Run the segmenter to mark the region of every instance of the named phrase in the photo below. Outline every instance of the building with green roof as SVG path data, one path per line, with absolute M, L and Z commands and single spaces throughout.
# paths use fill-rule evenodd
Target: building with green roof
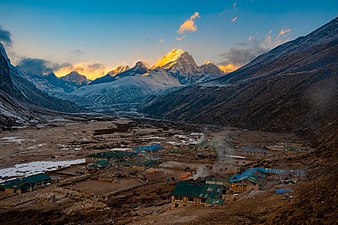
M 102 152 L 91 154 L 87 156 L 86 157 L 86 162 L 94 162 L 102 160 L 125 160 L 130 158 L 136 155 L 134 152 L 118 151 L 109 151 L 107 152 Z
M 112 164 L 108 161 L 106 160 L 97 160 L 95 164 L 97 168 L 102 169 L 108 168 L 111 167 Z
M 171 203 L 172 208 L 187 206 L 195 206 L 202 205 L 206 206 L 211 205 L 222 205 L 224 202 L 224 196 L 226 192 L 225 187 L 222 185 L 208 184 L 199 182 L 191 181 L 179 181 L 176 185 L 172 193 L 172 199 Z
M 33 175 L 26 177 L 22 178 L 18 178 L 11 180 L 5 182 L 0 184 L 0 190 L 3 191 L 8 194 L 17 193 L 21 194 L 21 193 L 25 192 L 34 191 L 32 190 L 39 188 L 37 187 L 45 186 L 51 183 L 51 178 L 46 174 L 42 173 L 40 174 Z

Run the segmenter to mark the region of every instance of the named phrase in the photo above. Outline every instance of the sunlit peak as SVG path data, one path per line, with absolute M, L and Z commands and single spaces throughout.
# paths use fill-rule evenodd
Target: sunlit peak
M 204 65 L 213 64 L 213 62 L 206 60 L 204 63 Z
M 177 49 L 175 48 L 159 60 L 157 62 L 153 67 L 153 68 L 162 67 L 171 62 L 173 62 L 177 60 L 185 51 L 181 49 Z

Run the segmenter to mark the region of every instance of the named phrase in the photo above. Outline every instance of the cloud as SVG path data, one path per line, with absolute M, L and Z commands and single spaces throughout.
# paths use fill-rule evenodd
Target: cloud
M 162 44 L 165 42 L 165 38 L 164 40 L 163 38 L 159 40 L 159 43 Z
M 228 73 L 232 72 L 238 69 L 238 68 L 241 66 L 232 64 L 229 64 L 225 65 L 220 65 L 219 67 L 223 72 Z
M 200 18 L 200 16 L 199 12 L 195 12 L 191 17 L 183 22 L 177 31 L 177 33 L 181 35 L 181 36 L 176 38 L 177 41 L 181 41 L 185 39 L 185 36 L 182 34 L 189 32 L 196 32 L 197 30 L 197 25 L 195 24 L 195 20 L 198 18 Z
M 2 42 L 4 44 L 11 45 L 12 43 L 11 34 L 8 30 L 4 30 L 0 25 L 0 42 Z
M 248 42 L 242 43 L 238 43 L 236 47 L 231 48 L 219 56 L 224 60 L 218 64 L 225 65 L 233 64 L 231 65 L 241 66 L 248 63 L 258 56 L 281 44 L 286 43 L 289 39 L 285 35 L 291 31 L 290 29 L 282 29 L 275 38 L 270 30 L 267 34 L 262 41 L 258 41 L 255 36 L 249 36 Z
M 82 74 L 91 79 L 96 79 L 94 78 L 100 77 L 108 73 L 111 69 L 111 67 L 108 67 L 102 64 L 98 63 L 85 62 L 77 63 L 73 65 L 69 63 L 53 63 L 49 61 L 41 59 L 33 58 L 22 58 L 19 62 L 17 66 L 20 70 L 26 73 L 29 73 L 41 75 L 47 74 L 53 72 L 59 77 L 63 76 L 73 71 L 76 71 Z
M 55 74 L 59 77 L 63 76 L 73 71 L 77 71 L 79 73 L 84 75 L 88 78 L 91 79 L 95 79 L 104 75 L 108 73 L 112 68 L 107 66 L 100 63 L 85 62 L 81 62 L 73 65 L 69 64 L 54 70 Z
M 179 36 L 181 37 L 177 37 L 176 40 L 179 41 L 183 41 L 185 38 L 185 36 Z
M 231 21 L 233 23 L 237 21 L 238 17 L 233 17 Z
M 285 29 L 283 28 L 279 33 L 277 37 L 277 38 L 281 38 L 279 37 L 283 36 L 288 33 L 291 32 L 291 29 L 287 28 Z
M 22 58 L 19 62 L 17 66 L 19 69 L 26 73 L 38 74 L 41 75 L 43 74 L 52 72 L 52 69 L 49 61 L 41 59 L 31 58 Z
M 80 56 L 85 54 L 85 52 L 79 49 L 72 49 L 74 50 L 70 50 L 70 54 L 71 53 L 76 56 Z
M 237 1 L 235 1 L 232 5 L 233 11 L 238 11 L 237 5 Z

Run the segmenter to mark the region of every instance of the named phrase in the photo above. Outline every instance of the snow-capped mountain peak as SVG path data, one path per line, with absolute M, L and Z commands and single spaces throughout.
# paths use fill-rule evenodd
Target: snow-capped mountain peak
M 181 49 L 176 49 L 176 48 L 174 49 L 164 56 L 159 60 L 157 62 L 152 68 L 162 67 L 166 67 L 166 65 L 171 64 L 174 62 L 185 53 L 186 53 L 185 51 Z
M 209 74 L 219 76 L 224 75 L 224 73 L 218 66 L 213 63 L 209 61 L 206 61 L 204 64 L 199 67 L 200 71 L 200 73 L 205 74 Z
M 76 71 L 73 71 L 68 74 L 64 76 L 60 77 L 60 79 L 67 81 L 76 83 L 82 85 L 89 84 L 91 80 L 87 79 L 88 78 L 84 75 L 80 74 Z
M 112 70 L 108 73 L 110 76 L 116 76 L 116 75 L 125 71 L 129 69 L 129 66 L 127 65 L 120 65 L 118 66 Z

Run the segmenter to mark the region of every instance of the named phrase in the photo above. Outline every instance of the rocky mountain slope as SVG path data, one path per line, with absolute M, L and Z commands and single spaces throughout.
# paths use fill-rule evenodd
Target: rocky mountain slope
M 61 79 L 62 79 L 62 80 L 70 82 L 75 83 L 81 86 L 87 85 L 92 81 L 89 79 L 87 79 L 87 77 L 81 74 L 80 75 L 77 71 L 73 71 L 68 74 L 59 78 Z
M 107 74 L 104 76 L 98 78 L 91 82 L 91 85 L 105 83 L 111 82 L 116 80 L 116 76 L 121 73 L 125 71 L 130 69 L 128 65 L 121 65 L 112 70 Z
M 280 206 L 275 210 L 264 210 L 263 220 L 251 222 L 257 224 L 291 224 L 296 222 L 304 224 L 332 224 L 336 222 L 337 206 L 337 182 L 338 138 L 338 17 L 330 22 L 306 36 L 284 44 L 257 58 L 247 65 L 228 75 L 206 83 L 187 87 L 155 98 L 144 106 L 141 111 L 146 114 L 154 117 L 198 123 L 238 126 L 258 130 L 270 130 L 279 132 L 288 131 L 294 131 L 310 143 L 315 150 L 298 157 L 285 157 L 286 162 L 299 161 L 312 166 L 308 172 L 308 181 L 302 185 L 302 194 Z M 223 212 L 214 214 L 196 224 L 217 224 L 228 219 Z M 251 217 L 260 218 L 259 214 Z
M 184 85 L 197 83 L 203 80 L 204 81 L 215 78 L 220 76 L 225 75 L 214 63 L 208 62 L 200 66 L 198 66 L 192 56 L 187 52 L 183 50 L 179 49 L 174 49 L 166 55 L 155 64 L 152 68 L 162 68 L 172 76 L 176 78 L 180 83 Z
M 262 129 L 279 131 L 286 130 L 291 131 L 305 129 L 315 129 L 337 121 L 338 117 L 338 90 L 338 18 L 306 36 L 284 44 L 257 58 L 247 65 L 228 75 L 206 83 L 187 87 L 177 91 L 160 96 L 145 104 L 141 111 L 146 114 L 151 116 L 197 123 L 204 123 L 222 125 L 231 125 L 256 129 Z
M 37 74 L 27 73 L 23 72 L 18 67 L 18 71 L 22 72 L 22 74 L 23 78 L 24 77 L 31 82 L 39 89 L 53 96 L 61 96 L 65 94 L 69 93 L 81 87 L 89 84 L 91 82 L 84 75 L 78 74 L 78 73 L 74 71 L 64 76 L 59 78 L 52 72 L 48 74 Z
M 20 125 L 32 122 L 41 117 L 38 112 L 40 108 L 42 111 L 47 109 L 49 110 L 67 112 L 77 112 L 81 110 L 78 106 L 70 102 L 66 101 L 50 96 L 44 92 L 36 88 L 34 84 L 25 79 L 22 74 L 18 69 L 11 65 L 6 53 L 1 43 L 0 44 L 0 110 L 0 128 L 2 128 L 14 125 Z

